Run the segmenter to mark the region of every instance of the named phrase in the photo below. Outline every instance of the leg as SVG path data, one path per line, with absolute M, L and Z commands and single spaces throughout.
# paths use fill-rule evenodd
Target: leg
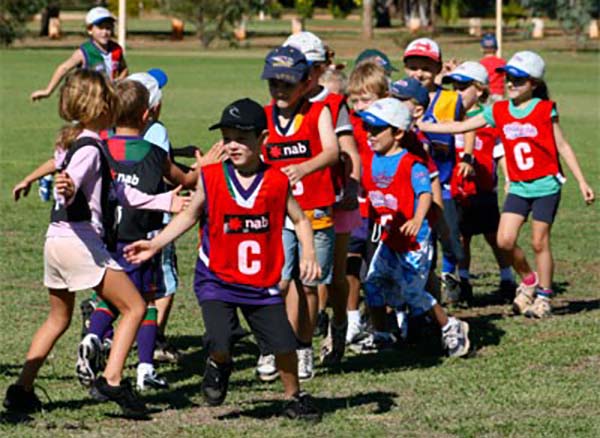
M 554 266 L 550 243 L 551 224 L 544 222 L 533 220 L 532 223 L 532 248 L 535 255 L 536 267 L 539 277 L 539 284 L 542 289 L 551 289 L 552 285 L 553 270 Z
M 73 310 L 75 298 L 75 294 L 65 289 L 61 290 L 49 289 L 50 309 L 47 319 L 36 332 L 33 338 L 26 357 L 26 361 L 17 382 L 18 385 L 22 385 L 27 391 L 30 391 L 39 370 L 56 342 L 67 329 L 69 327 Z
M 170 294 L 172 295 L 165 296 L 158 299 L 155 302 L 158 314 L 158 322 L 157 320 L 159 334 L 164 337 L 165 336 L 166 328 L 170 314 L 173 305 L 175 294 Z
M 287 399 L 291 398 L 299 392 L 300 388 L 298 377 L 298 367 L 297 369 L 298 361 L 296 351 L 292 351 L 292 352 L 276 354 L 275 356 L 276 364 L 284 389 L 284 394 Z
M 335 325 L 339 327 L 346 324 L 347 318 L 346 313 L 348 298 L 348 282 L 345 275 L 346 271 L 347 252 L 350 236 L 349 232 L 341 234 L 336 234 L 335 240 L 334 253 L 332 292 L 330 296 L 330 300 L 333 311 L 333 320 Z
M 497 236 L 497 244 L 500 249 L 504 251 L 507 256 L 507 260 L 512 264 L 519 275 L 523 278 L 533 273 L 521 248 L 516 244 L 520 230 L 525 221 L 526 217 L 520 214 L 504 212 L 501 215 Z

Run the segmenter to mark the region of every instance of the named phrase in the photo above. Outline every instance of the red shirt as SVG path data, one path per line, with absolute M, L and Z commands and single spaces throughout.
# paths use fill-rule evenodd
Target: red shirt
M 490 56 L 484 56 L 479 62 L 485 67 L 488 72 L 489 80 L 489 87 L 492 94 L 504 95 L 504 73 L 500 73 L 496 72 L 497 68 L 507 65 L 505 60 L 494 55 Z

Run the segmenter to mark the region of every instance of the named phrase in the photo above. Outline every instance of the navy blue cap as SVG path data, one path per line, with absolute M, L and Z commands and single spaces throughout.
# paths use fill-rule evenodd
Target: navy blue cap
M 388 56 L 384 53 L 376 49 L 366 49 L 358 55 L 355 61 L 355 65 L 363 61 L 368 60 L 373 60 L 377 62 L 387 73 L 391 73 L 393 71 L 399 71 L 391 63 Z
M 429 97 L 429 93 L 425 87 L 415 78 L 408 77 L 403 79 L 393 82 L 390 88 L 390 92 L 392 96 L 402 99 L 413 99 L 426 109 L 429 105 L 430 100 Z
M 290 46 L 281 46 L 274 49 L 266 56 L 264 68 L 260 79 L 276 79 L 290 83 L 297 83 L 305 79 L 308 74 L 310 68 L 306 58 L 302 52 L 294 47 Z
M 487 33 L 483 35 L 480 43 L 482 48 L 491 49 L 497 49 L 498 47 L 497 40 L 494 34 L 491 33 Z

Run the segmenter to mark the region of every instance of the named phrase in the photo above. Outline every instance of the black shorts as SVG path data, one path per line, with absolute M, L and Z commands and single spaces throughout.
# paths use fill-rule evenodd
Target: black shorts
M 526 198 L 510 193 L 506 197 L 503 209 L 503 213 L 512 213 L 520 215 L 527 219 L 531 211 L 533 220 L 553 224 L 560 201 L 561 195 L 560 190 L 558 193 L 551 195 L 534 198 Z
M 482 234 L 497 233 L 500 217 L 497 193 L 481 193 L 474 196 L 470 197 L 467 205 L 459 205 L 459 227 L 460 231 L 463 236 L 472 236 Z
M 359 257 L 354 256 L 348 257 L 346 273 L 357 277 L 360 275 L 361 265 L 363 260 L 368 267 L 379 242 L 381 231 L 378 229 L 374 231 L 375 225 L 373 222 L 363 217 L 361 226 L 353 231 L 350 237 L 348 252 L 348 254 L 358 254 Z
M 262 354 L 277 354 L 288 353 L 296 350 L 298 343 L 288 320 L 284 304 L 258 305 L 251 305 L 225 302 L 214 300 L 208 300 L 201 303 L 202 313 L 206 332 L 204 336 L 205 348 L 210 352 L 231 353 L 233 346 L 233 331 L 238 326 L 237 309 L 241 310 L 257 341 Z

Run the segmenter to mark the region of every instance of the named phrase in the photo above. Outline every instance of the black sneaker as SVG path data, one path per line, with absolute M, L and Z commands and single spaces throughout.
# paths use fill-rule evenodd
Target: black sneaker
M 92 314 L 96 308 L 96 304 L 95 300 L 91 299 L 85 299 L 80 303 L 80 307 L 82 320 L 81 339 L 88 333 L 89 328 L 90 320 Z
M 470 307 L 473 303 L 473 289 L 468 279 L 460 278 L 460 285 L 459 283 L 460 291 L 460 301 L 466 303 Z
M 501 280 L 499 288 L 501 297 L 508 303 L 512 303 L 516 296 L 517 285 L 514 281 L 510 280 Z
M 104 377 L 101 377 L 95 380 L 94 385 L 96 390 L 95 392 L 109 400 L 116 402 L 120 406 L 125 417 L 143 419 L 148 417 L 148 412 L 146 406 L 139 398 L 132 389 L 131 384 L 128 380 L 123 380 L 119 386 L 110 386 Z
M 313 398 L 307 392 L 299 392 L 284 406 L 283 415 L 290 419 L 297 420 L 302 420 L 314 422 L 321 422 L 322 414 L 316 405 Z
M 7 411 L 19 413 L 32 413 L 41 411 L 42 407 L 41 402 L 33 390 L 27 392 L 22 385 L 13 384 L 8 387 L 5 398 L 3 402 L 3 406 Z
M 318 312 L 317 318 L 317 322 L 314 333 L 314 336 L 326 336 L 328 333 L 329 321 L 329 317 L 326 311 L 324 310 Z
M 208 357 L 201 386 L 202 393 L 205 400 L 210 406 L 217 406 L 223 403 L 227 394 L 229 379 L 232 369 L 232 363 L 224 364 L 218 364 Z

